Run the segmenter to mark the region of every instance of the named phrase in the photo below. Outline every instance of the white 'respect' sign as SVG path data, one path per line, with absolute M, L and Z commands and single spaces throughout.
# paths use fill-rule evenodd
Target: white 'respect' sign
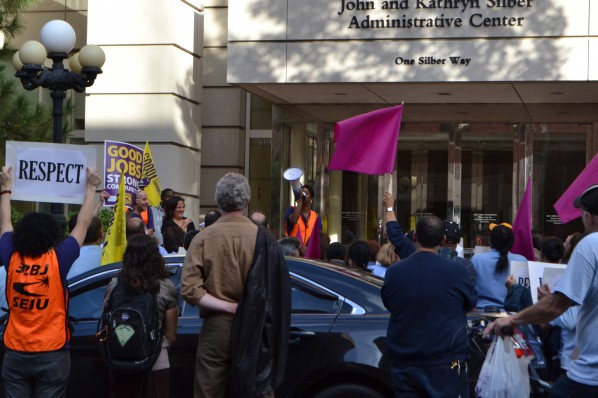
M 83 202 L 87 181 L 86 167 L 96 168 L 96 149 L 90 146 L 44 143 L 7 141 L 6 146 L 6 166 L 12 166 L 12 173 L 13 183 L 11 199 L 15 200 L 78 204 Z
M 515 277 L 516 283 L 525 287 L 530 287 L 530 278 L 528 264 L 527 262 L 519 261 L 511 261 L 510 266 L 510 273 Z
M 562 278 L 565 272 L 566 268 L 545 268 L 543 275 L 542 283 L 548 285 L 551 291 L 554 291 L 554 288 L 557 284 Z
M 551 269 L 565 271 L 567 264 L 558 264 L 539 262 L 533 262 L 529 261 L 529 266 L 530 284 L 532 299 L 535 304 L 538 301 L 537 296 L 537 289 L 545 283 L 544 278 L 544 274 L 546 270 Z M 551 273 L 551 278 L 554 278 L 554 273 Z

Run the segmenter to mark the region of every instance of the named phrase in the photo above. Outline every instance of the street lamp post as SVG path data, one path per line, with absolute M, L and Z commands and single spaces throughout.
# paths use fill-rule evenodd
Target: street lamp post
M 72 56 L 69 63 L 71 70 L 65 69 L 64 62 L 75 45 L 76 37 L 74 30 L 70 24 L 61 20 L 53 20 L 45 24 L 40 31 L 40 42 L 34 41 L 26 41 L 13 57 L 13 64 L 17 72 L 15 76 L 19 78 L 25 90 L 33 90 L 39 87 L 48 88 L 53 102 L 53 143 L 62 143 L 62 133 L 63 103 L 66 96 L 66 90 L 72 89 L 78 92 L 82 92 L 93 84 L 98 74 L 102 73 L 101 69 L 105 60 L 104 52 L 100 47 L 93 45 L 86 45 L 77 53 Z M 51 213 L 60 221 L 65 222 L 63 203 L 51 203 Z M 48 68 L 43 65 L 47 57 L 52 60 L 52 67 Z

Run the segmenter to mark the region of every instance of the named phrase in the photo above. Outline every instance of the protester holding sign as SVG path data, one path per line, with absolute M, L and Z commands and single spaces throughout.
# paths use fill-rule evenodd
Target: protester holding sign
M 61 231 L 55 218 L 48 214 L 28 213 L 12 230 L 10 197 L 13 186 L 12 167 L 3 167 L 0 176 L 0 215 L 1 219 L 0 262 L 6 266 L 7 299 L 10 304 L 10 313 L 4 334 L 6 349 L 2 373 L 6 396 L 13 397 L 31 396 L 32 390 L 43 396 L 64 397 L 70 372 L 70 357 L 67 349 L 70 338 L 67 316 L 67 305 L 66 276 L 78 256 L 93 215 L 93 197 L 101 179 L 96 170 L 87 170 L 87 177 L 85 195 L 76 225 L 68 238 L 60 243 Z
M 96 164 L 96 150 L 89 146 L 27 142 L 8 141 L 6 145 L 6 163 L 13 165 L 12 188 L 11 199 L 29 201 L 78 204 L 82 204 L 86 191 L 86 167 Z
M 504 309 L 504 304 L 507 293 L 505 286 L 505 282 L 510 274 L 510 261 L 528 261 L 525 257 L 510 252 L 514 241 L 514 235 L 509 224 L 504 223 L 499 225 L 493 224 L 489 226 L 491 230 L 490 241 L 491 250 L 487 253 L 477 254 L 472 257 L 472 261 L 477 275 L 476 282 L 476 286 L 479 297 L 477 307 L 482 308 L 493 306 L 500 310 Z
M 582 220 L 587 234 L 576 247 L 563 276 L 554 286 L 554 292 L 530 307 L 512 316 L 498 319 L 490 324 L 484 331 L 484 335 L 492 333 L 503 335 L 506 327 L 512 328 L 518 325 L 549 322 L 562 314 L 573 306 L 579 306 L 576 334 L 576 355 L 572 359 L 568 372 L 557 380 L 551 390 L 551 397 L 598 397 L 598 341 L 595 336 L 598 325 L 598 279 L 595 275 L 598 271 L 598 184 L 589 188 L 574 201 L 574 206 L 582 211 Z

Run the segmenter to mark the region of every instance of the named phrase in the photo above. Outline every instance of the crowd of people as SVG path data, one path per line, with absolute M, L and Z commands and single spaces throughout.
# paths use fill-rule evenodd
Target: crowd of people
M 598 260 L 598 186 L 591 187 L 574 202 L 581 211 L 586 232 L 570 235 L 565 242 L 554 236 L 536 240 L 537 261 L 569 264 L 561 281 L 539 288 L 537 304 L 532 304 L 529 288 L 516 283 L 510 264 L 527 258 L 511 252 L 515 237 L 509 223 L 489 224 L 490 250 L 465 259 L 458 247 L 462 234 L 458 223 L 428 215 L 419 220 L 414 231 L 404 232 L 396 218 L 392 193 L 385 193 L 382 202 L 386 232 L 385 240 L 355 240 L 348 245 L 331 241 L 322 231 L 322 222 L 312 207 L 315 191 L 307 184 L 295 193 L 296 205 L 286 209 L 282 236 L 278 240 L 272 235 L 266 215 L 257 211 L 245 217 L 251 194 L 246 177 L 230 172 L 217 182 L 215 197 L 218 208 L 207 213 L 198 228 L 185 214 L 185 201 L 171 189 L 163 190 L 159 207 L 149 207 L 147 194 L 141 190 L 127 213 L 126 227 L 127 243 L 121 272 L 108 286 L 103 308 L 119 280 L 132 292 L 151 292 L 157 295 L 160 320 L 164 333 L 162 352 L 151 369 L 133 378 L 111 371 L 110 386 L 113 396 L 144 396 L 148 385 L 157 396 L 168 396 L 169 371 L 168 349 L 176 340 L 178 295 L 164 268 L 164 255 L 174 254 L 185 255 L 181 292 L 183 299 L 199 308 L 203 321 L 196 357 L 194 397 L 219 397 L 251 391 L 254 396 L 270 397 L 283 378 L 290 325 L 290 279 L 283 256 L 305 256 L 316 241 L 322 260 L 383 278 L 381 296 L 390 316 L 386 345 L 396 397 L 447 397 L 468 396 L 466 314 L 473 309 L 516 312 L 490 324 L 484 333 L 504 334 L 502 327 L 533 323 L 543 331 L 553 363 L 554 397 L 598 396 L 598 347 L 590 332 L 598 326 L 598 279 L 596 275 Z M 5 334 L 6 351 L 2 373 L 7 397 L 23 396 L 23 391 L 43 392 L 55 397 L 64 396 L 69 373 L 67 301 L 66 279 L 100 265 L 103 236 L 102 226 L 97 214 L 107 196 L 104 192 L 95 206 L 92 201 L 100 180 L 96 170 L 87 170 L 87 192 L 80 212 L 69 220 L 69 236 L 66 240 L 52 217 L 39 213 L 28 214 L 13 228 L 10 215 L 11 169 L 5 167 L 0 174 L 0 259 L 6 270 L 7 302 L 26 304 L 11 307 Z M 52 290 L 36 283 L 39 273 L 46 275 Z M 21 310 L 37 308 L 37 312 Z
M 231 388 L 233 395 L 273 396 L 273 389 L 282 382 L 290 327 L 290 279 L 280 245 L 269 231 L 265 214 L 253 213 L 251 218 L 243 216 L 251 196 L 248 181 L 243 175 L 228 173 L 217 183 L 215 198 L 219 208 L 207 213 L 199 231 L 186 216 L 184 200 L 168 188 L 162 192 L 160 205 L 155 208 L 149 206 L 146 192 L 140 191 L 126 215 L 126 246 L 119 274 L 107 286 L 102 308 L 108 312 L 116 286 L 129 294 L 154 294 L 156 299 L 160 328 L 163 332 L 161 351 L 149 370 L 132 374 L 109 369 L 110 397 L 168 397 L 170 380 L 168 350 L 175 342 L 179 307 L 177 290 L 164 266 L 164 255 L 187 254 L 183 270 L 182 294 L 184 299 L 200 307 L 204 320 L 197 352 L 195 397 L 221 397 Z M 100 193 L 100 201 L 94 205 L 93 200 L 100 178 L 96 170 L 87 170 L 87 189 L 81 210 L 68 221 L 69 236 L 64 240 L 64 233 L 54 216 L 42 213 L 29 213 L 12 228 L 10 197 L 12 186 L 11 168 L 4 167 L 0 175 L 0 260 L 6 273 L 5 280 L 7 302 L 1 304 L 6 310 L 10 302 L 10 316 L 4 332 L 5 353 L 2 374 L 6 397 L 64 397 L 70 372 L 68 304 L 67 279 L 100 266 L 104 231 L 97 215 L 107 197 L 107 192 Z M 259 313 L 254 310 L 256 301 L 265 300 L 271 303 Z
M 418 222 L 415 231 L 404 232 L 396 219 L 393 194 L 385 193 L 382 202 L 386 232 L 386 242 L 356 240 L 349 245 L 334 242 L 322 247 L 323 259 L 339 266 L 360 269 L 385 279 L 381 295 L 391 315 L 387 339 L 387 352 L 391 360 L 393 386 L 396 396 L 421 396 L 442 397 L 467 396 L 467 368 L 466 313 L 473 310 L 497 313 L 507 311 L 514 315 L 501 319 L 487 328 L 486 333 L 495 332 L 502 335 L 497 325 L 518 325 L 530 323 L 543 342 L 544 354 L 548 361 L 547 371 L 542 375 L 555 384 L 551 397 L 595 396 L 598 392 L 598 346 L 585 340 L 582 344 L 575 339 L 588 339 L 588 327 L 596 326 L 597 316 L 593 306 L 598 295 L 596 272 L 598 264 L 598 250 L 592 250 L 587 236 L 598 230 L 598 186 L 593 186 L 577 198 L 574 205 L 582 211 L 585 233 L 578 232 L 568 236 L 566 240 L 533 232 L 535 258 L 528 260 L 549 263 L 570 264 L 562 281 L 552 286 L 545 284 L 538 289 L 538 304 L 534 305 L 529 287 L 517 283 L 511 269 L 511 262 L 528 262 L 527 258 L 511 251 L 515 242 L 513 228 L 509 223 L 489 224 L 489 250 L 465 259 L 458 246 L 462 236 L 459 224 L 451 220 L 442 221 L 436 217 L 425 217 Z M 285 237 L 279 240 L 287 256 L 303 256 L 302 243 Z M 287 211 L 286 215 L 298 214 L 299 207 Z M 581 241 L 587 244 L 575 250 Z M 581 333 L 575 331 L 583 325 Z
M 473 255 L 470 261 L 458 256 L 455 245 L 460 238 L 459 226 L 449 220 L 443 222 L 435 217 L 425 217 L 418 222 L 412 241 L 403 232 L 395 219 L 392 196 L 388 193 L 384 197 L 388 238 L 400 260 L 388 268 L 382 291 L 383 299 L 391 314 L 387 343 L 392 366 L 393 387 L 397 396 L 412 396 L 451 397 L 468 395 L 466 379 L 462 375 L 467 373 L 466 354 L 465 314 L 474 309 L 494 312 L 511 311 L 510 316 L 500 317 L 486 328 L 484 335 L 492 333 L 502 336 L 515 326 L 528 324 L 535 328 L 543 339 L 545 355 L 549 360 L 548 378 L 555 383 L 550 393 L 551 397 L 598 397 L 598 346 L 589 334 L 598 326 L 597 302 L 598 298 L 598 250 L 596 244 L 598 228 L 598 185 L 589 188 L 575 200 L 574 206 L 581 210 L 585 233 L 571 234 L 564 243 L 559 237 L 544 237 L 534 234 L 536 257 L 529 260 L 568 265 L 563 277 L 552 286 L 544 284 L 538 290 L 538 302 L 533 304 L 529 287 L 517 284 L 511 270 L 512 261 L 527 262 L 525 257 L 511 252 L 515 237 L 509 223 L 489 224 L 490 251 Z

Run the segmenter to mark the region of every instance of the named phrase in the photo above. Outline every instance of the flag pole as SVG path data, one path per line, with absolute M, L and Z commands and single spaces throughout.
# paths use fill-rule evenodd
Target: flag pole
M 392 179 L 393 174 L 391 173 L 386 173 L 385 175 L 384 173 L 383 180 L 384 192 L 389 192 L 394 195 L 393 190 L 393 177 Z

